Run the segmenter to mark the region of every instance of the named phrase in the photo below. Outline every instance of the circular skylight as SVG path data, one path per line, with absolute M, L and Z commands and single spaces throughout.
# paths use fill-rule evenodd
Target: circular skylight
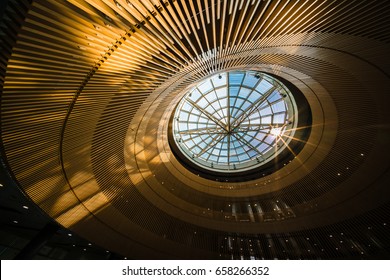
M 296 104 L 290 91 L 279 81 L 267 74 L 253 71 L 233 71 L 218 74 L 203 80 L 189 90 L 185 92 L 174 113 L 172 125 L 174 140 L 182 154 L 199 167 L 220 172 L 237 172 L 259 167 L 277 156 L 281 151 L 287 147 L 294 134 L 297 122 Z

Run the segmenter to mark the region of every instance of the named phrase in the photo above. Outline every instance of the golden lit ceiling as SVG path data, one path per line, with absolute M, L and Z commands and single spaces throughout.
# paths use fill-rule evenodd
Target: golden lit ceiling
M 304 235 L 321 227 L 332 225 L 365 213 L 389 201 L 389 119 L 390 59 L 389 54 L 390 22 L 382 20 L 389 15 L 390 1 L 260 1 L 199 0 L 195 1 L 119 0 L 42 0 L 10 1 L 3 35 L 1 117 L 1 135 L 7 166 L 20 186 L 33 201 L 58 222 L 103 247 L 136 258 L 202 258 L 259 257 L 277 234 L 300 232 Z M 232 69 L 260 71 L 281 77 L 299 89 L 308 101 L 312 112 L 311 134 L 300 153 L 276 172 L 263 174 L 246 182 L 235 182 L 205 179 L 189 171 L 176 160 L 168 144 L 168 125 L 171 114 L 184 89 L 207 76 Z M 227 245 L 228 240 L 237 236 L 248 242 L 260 242 L 256 248 L 240 253 L 240 246 Z

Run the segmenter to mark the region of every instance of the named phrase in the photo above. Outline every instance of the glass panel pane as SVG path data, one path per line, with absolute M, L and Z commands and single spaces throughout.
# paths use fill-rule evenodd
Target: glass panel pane
M 213 88 L 211 83 L 210 80 L 205 80 L 203 83 L 198 86 L 198 90 L 202 93 L 204 93 L 208 92 Z
M 229 84 L 234 85 L 240 85 L 242 82 L 244 75 L 244 73 L 240 73 L 234 72 L 233 73 L 229 73 Z
M 243 85 L 250 87 L 254 87 L 259 80 L 260 79 L 256 78 L 253 74 L 248 74 L 248 72 L 245 76 L 243 83 Z
M 211 79 L 215 87 L 220 87 L 226 85 L 226 73 L 221 73 L 223 74 L 219 74 L 212 77 Z

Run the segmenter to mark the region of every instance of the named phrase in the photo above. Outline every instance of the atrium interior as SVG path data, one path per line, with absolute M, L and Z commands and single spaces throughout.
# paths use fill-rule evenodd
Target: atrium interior
M 273 0 L 4 0 L 0 4 L 0 152 L 0 259 L 345 259 L 390 259 L 390 20 L 390 1 Z

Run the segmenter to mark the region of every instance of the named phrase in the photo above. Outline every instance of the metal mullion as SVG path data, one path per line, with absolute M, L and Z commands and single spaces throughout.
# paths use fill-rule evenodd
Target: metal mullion
M 221 119 L 222 120 L 223 120 L 223 116 L 220 115 L 217 111 L 216 109 L 215 111 L 215 107 L 210 103 L 211 107 L 213 108 L 215 112 Z M 222 124 L 224 129 L 225 129 L 226 132 L 226 124 L 225 123 L 221 121 Z
M 212 144 L 211 146 L 207 146 L 203 149 L 202 149 L 200 153 L 197 154 L 197 158 L 198 157 L 203 154 L 208 150 L 214 148 L 225 136 L 225 135 L 221 138 L 217 140 L 216 139 L 221 136 L 219 135 L 218 134 L 216 138 L 215 138 L 211 136 L 215 142 L 214 144 L 212 141 L 211 145 Z M 207 160 L 209 158 L 208 156 Z M 211 156 L 211 153 L 210 154 Z
M 187 140 L 182 140 L 182 143 L 186 144 L 184 143 L 191 141 L 195 144 L 194 140 L 193 142 L 193 137 L 190 136 L 192 135 L 187 135 L 191 138 L 185 139 Z M 185 145 L 189 148 L 187 144 Z M 194 145 L 191 146 L 194 147 Z
M 224 140 L 221 147 L 221 152 L 222 150 L 225 151 L 226 150 L 227 152 L 227 148 L 223 148 L 223 146 L 226 142 L 226 145 L 228 141 L 228 137 L 226 137 L 224 138 L 225 142 Z M 225 135 L 228 136 L 228 134 Z
M 262 116 L 262 118 L 270 116 L 271 118 L 273 115 L 273 113 L 269 113 L 271 114 L 268 114 L 264 116 Z M 272 109 L 271 110 L 272 112 Z
M 233 107 L 234 109 L 232 110 L 236 109 L 240 109 L 234 105 L 238 102 L 236 101 L 240 98 L 238 98 L 239 94 L 235 97 L 235 103 L 234 101 Z M 241 85 L 239 87 L 238 94 L 240 92 L 242 83 L 241 81 Z M 244 80 L 243 78 L 242 82 Z M 230 78 L 230 75 L 229 76 Z M 230 87 L 230 84 L 229 85 Z M 230 90 L 229 91 L 230 93 Z
M 230 146 L 233 146 L 233 149 L 236 150 L 237 153 L 237 149 L 241 147 L 242 143 L 233 135 L 230 136 L 233 137 L 238 141 L 236 142 L 231 140 L 231 137 L 230 140 Z M 238 162 L 233 162 L 233 164 L 238 163 L 240 163 L 240 160 L 236 161 Z M 239 145 L 240 146 L 236 146 L 235 143 L 238 143 Z M 238 154 L 234 155 L 237 157 L 238 160 Z
M 253 150 L 257 150 L 256 148 L 244 139 L 245 142 L 245 143 L 243 143 L 247 146 L 251 149 Z M 242 147 L 244 152 L 247 156 L 250 160 L 251 159 L 250 155 L 248 153 L 244 148 L 245 147 Z M 241 139 L 236 138 L 234 134 L 233 136 L 241 143 L 242 143 L 244 142 L 239 140 Z M 240 158 L 239 161 L 240 162 L 241 162 Z M 245 144 L 246 143 L 247 143 L 249 144 Z
M 253 87 L 249 88 L 245 86 L 243 86 L 243 81 L 244 81 L 245 77 L 244 78 L 242 81 L 240 89 L 243 88 L 243 87 L 251 90 L 249 94 L 245 99 L 245 101 L 241 104 L 240 109 L 241 109 L 245 102 L 248 101 L 251 103 L 248 99 L 253 93 L 254 91 L 258 92 L 255 89 L 260 82 L 261 80 L 259 79 Z M 252 103 L 253 105 L 256 101 L 256 99 L 254 103 Z M 248 74 L 247 72 L 245 76 L 247 75 Z M 250 108 L 253 106 L 248 107 Z
M 213 120 L 216 124 L 220 126 L 224 129 L 225 129 L 223 125 L 221 125 L 218 119 L 217 119 L 211 114 L 202 108 L 197 104 L 191 100 L 190 99 L 186 99 L 187 103 L 188 102 L 194 107 L 204 114 L 210 119 Z M 208 103 L 207 99 L 206 100 Z
M 230 165 L 230 151 L 231 139 L 231 135 L 229 134 L 227 135 L 228 137 L 227 141 L 228 139 L 228 148 L 227 146 L 228 150 L 228 163 L 227 161 L 229 167 Z
M 177 133 L 182 134 L 201 134 L 205 132 L 217 134 L 222 134 L 225 132 L 219 131 L 213 131 L 213 129 L 205 128 L 201 129 L 197 128 L 199 129 L 191 129 L 183 131 L 180 131 Z
M 261 157 L 263 157 L 263 153 L 251 144 L 244 138 L 242 137 L 238 137 L 237 139 L 236 135 L 233 135 L 233 137 L 234 137 L 240 142 L 244 144 L 253 150 L 260 154 Z M 246 154 L 247 154 L 249 158 L 251 158 L 248 153 L 244 150 Z
M 243 98 L 244 101 L 242 103 L 238 109 L 240 110 L 241 108 L 241 111 L 245 112 L 246 110 L 243 109 L 243 105 L 248 101 L 248 98 Z M 251 106 L 247 107 L 249 108 L 253 107 Z
M 219 160 L 221 157 L 222 146 L 223 144 L 221 144 L 221 148 L 219 149 L 218 150 L 217 160 L 216 161 L 218 165 L 219 161 Z M 225 137 L 222 138 L 217 144 L 222 142 L 222 143 L 224 142 L 221 140 L 225 139 L 226 135 L 227 136 L 225 133 Z M 214 145 L 213 152 L 216 148 Z M 211 156 L 211 153 L 210 154 Z
M 240 128 L 251 127 L 259 127 L 260 130 L 269 128 L 267 127 L 262 124 L 247 124 L 249 125 L 244 125 L 240 126 Z M 252 130 L 255 131 L 260 131 L 258 130 Z M 264 126 L 264 128 L 260 128 L 262 127 Z M 250 130 L 245 130 L 248 131 Z
M 243 99 L 238 97 L 240 96 L 236 96 L 234 102 L 233 106 L 231 107 L 233 107 L 232 111 L 233 111 L 237 109 L 238 111 L 238 107 L 234 106 L 237 104 L 237 100 L 239 99 Z M 229 124 L 232 125 L 232 124 L 233 123 Z M 231 117 L 232 119 L 232 116 Z
M 211 79 L 210 81 L 213 87 L 213 91 L 214 91 L 217 98 L 218 103 L 220 108 L 223 109 L 221 103 L 220 104 L 220 99 L 218 95 L 217 96 L 216 87 L 215 88 L 214 84 Z M 223 110 L 222 109 L 223 118 L 224 120 L 225 116 L 223 112 Z M 218 89 L 221 88 L 223 88 L 223 85 L 222 87 L 218 87 Z M 226 123 L 225 125 L 227 125 Z
M 239 94 L 240 92 L 243 87 L 243 83 L 245 79 L 245 78 L 248 73 L 245 73 L 242 79 L 240 85 L 240 87 Z M 241 109 L 244 104 L 248 99 L 247 96 L 242 103 L 239 109 Z M 250 93 L 249 96 L 251 93 L 250 91 Z
M 228 105 L 227 111 L 228 117 L 227 115 L 228 125 L 227 123 L 228 127 L 228 131 L 232 130 L 231 129 L 231 121 L 230 117 L 231 119 L 230 110 L 230 95 L 229 80 L 228 73 L 226 73 L 226 78 L 227 82 L 226 80 L 227 97 L 227 107 Z
M 279 98 L 281 99 L 278 99 L 274 101 L 268 103 L 270 106 L 275 104 L 281 101 L 282 100 L 283 102 L 283 98 Z
M 267 99 L 273 92 L 276 88 L 277 87 L 273 86 L 265 93 L 253 103 L 252 104 L 256 106 L 252 106 L 249 108 L 247 109 L 250 109 L 248 114 L 247 115 L 248 118 L 263 102 L 267 100 Z M 236 119 L 234 123 L 233 123 L 234 125 L 236 121 L 239 120 L 239 122 L 235 127 L 239 125 L 243 120 L 240 119 L 244 116 L 244 112 L 237 118 Z

